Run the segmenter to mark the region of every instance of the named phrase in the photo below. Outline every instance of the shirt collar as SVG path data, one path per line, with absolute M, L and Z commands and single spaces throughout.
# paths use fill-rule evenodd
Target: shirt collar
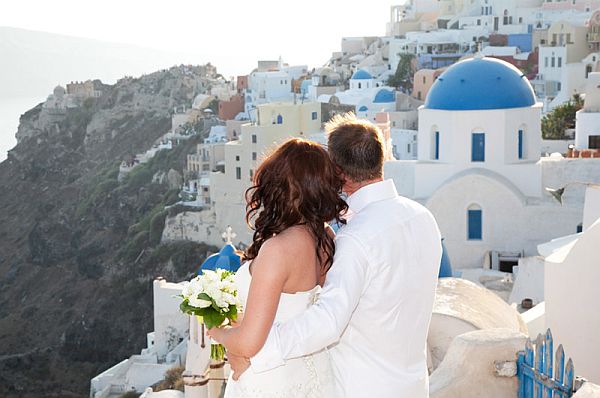
M 358 213 L 370 203 L 394 198 L 398 196 L 393 180 L 388 179 L 383 181 L 378 182 L 367 185 L 361 188 L 348 197 L 347 202 L 350 209 L 353 213 Z

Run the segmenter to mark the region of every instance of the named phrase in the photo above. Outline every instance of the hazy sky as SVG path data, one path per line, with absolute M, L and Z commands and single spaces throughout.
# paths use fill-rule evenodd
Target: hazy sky
M 255 65 L 256 59 L 276 59 L 280 56 L 289 64 L 307 64 L 312 67 L 321 65 L 328 60 L 331 52 L 339 50 L 341 38 L 345 36 L 384 35 L 390 6 L 405 1 L 373 0 L 301 0 L 297 1 L 247 0 L 143 0 L 104 0 L 99 2 L 86 0 L 20 0 L 16 1 L 3 1 L 0 7 L 0 26 L 8 26 L 137 45 L 192 54 L 191 59 L 182 61 L 198 63 L 211 60 L 224 75 L 247 74 Z

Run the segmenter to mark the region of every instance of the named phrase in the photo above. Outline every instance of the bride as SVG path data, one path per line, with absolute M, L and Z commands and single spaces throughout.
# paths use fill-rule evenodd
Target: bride
M 282 322 L 301 313 L 314 302 L 332 264 L 335 247 L 333 232 L 325 222 L 338 219 L 348 206 L 339 196 L 343 183 L 327 153 L 320 145 L 300 139 L 292 139 L 283 144 L 261 164 L 254 177 L 253 185 L 247 192 L 247 222 L 254 222 L 253 242 L 246 252 L 247 262 L 241 266 L 236 275 L 239 295 L 244 305 L 244 314 L 236 327 L 216 328 L 209 331 L 211 337 L 224 345 L 229 353 L 249 358 L 258 353 L 264 344 L 274 321 Z M 285 365 L 264 373 L 253 373 L 251 366 L 236 382 L 230 377 L 225 392 L 225 398 L 244 398 L 297 397 L 324 398 L 333 396 L 334 381 L 327 351 L 322 351 L 311 355 L 286 361 Z

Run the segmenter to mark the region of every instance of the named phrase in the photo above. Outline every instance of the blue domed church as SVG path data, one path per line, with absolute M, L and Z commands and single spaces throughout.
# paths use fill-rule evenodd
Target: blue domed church
M 520 256 L 537 255 L 537 245 L 557 237 L 575 233 L 582 217 L 582 207 L 576 203 L 572 206 L 561 206 L 545 191 L 544 187 L 561 187 L 579 175 L 586 175 L 585 166 L 557 156 L 542 156 L 541 119 L 542 104 L 538 102 L 531 85 L 523 73 L 510 64 L 498 59 L 477 56 L 459 62 L 449 67 L 434 83 L 423 106 L 419 107 L 418 146 L 418 161 L 391 161 L 386 163 L 385 176 L 394 180 L 400 194 L 417 200 L 427 206 L 437 218 L 454 269 L 486 266 L 510 272 Z
M 222 236 L 226 240 L 225 244 L 219 252 L 211 255 L 204 261 L 198 270 L 198 274 L 202 274 L 202 270 L 210 270 L 223 269 L 235 273 L 239 268 L 241 264 L 241 258 L 231 240 L 237 235 L 231 231 L 233 230 L 229 225 Z
M 330 102 L 334 96 L 340 104 L 353 105 L 355 108 L 355 112 L 358 117 L 374 121 L 376 121 L 376 114 L 380 112 L 386 112 L 395 111 L 396 107 L 396 94 L 393 88 L 385 86 L 381 81 L 377 81 L 369 72 L 363 69 L 359 69 L 353 73 L 349 81 L 349 89 L 345 91 L 337 92 L 333 95 L 323 95 L 318 97 L 318 102 Z

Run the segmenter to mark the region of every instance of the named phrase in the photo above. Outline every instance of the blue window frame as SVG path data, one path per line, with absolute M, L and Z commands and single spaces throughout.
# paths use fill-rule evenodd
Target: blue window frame
M 435 160 L 439 160 L 439 156 L 440 148 L 439 149 L 440 141 L 440 135 L 439 131 L 435 131 L 434 153 L 434 158 Z
M 519 129 L 521 130 L 518 130 L 518 159 L 523 159 L 523 130 Z
M 318 115 L 317 112 L 312 112 L 312 120 L 317 120 Z
M 477 209 L 475 210 L 468 210 L 468 240 L 482 240 L 482 210 Z
M 283 119 L 282 115 L 278 115 L 277 118 L 277 124 L 281 124 L 283 123 Z
M 485 133 L 472 133 L 472 162 L 485 162 Z

